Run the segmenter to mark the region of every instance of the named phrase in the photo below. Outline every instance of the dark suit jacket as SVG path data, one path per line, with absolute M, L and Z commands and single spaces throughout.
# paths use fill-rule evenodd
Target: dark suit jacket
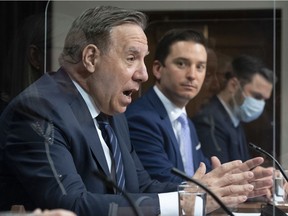
M 152 87 L 149 91 L 130 105 L 125 113 L 127 118 L 130 132 L 131 142 L 135 149 L 141 161 L 145 168 L 149 173 L 151 177 L 160 181 L 170 181 L 179 183 L 184 180 L 171 173 L 171 168 L 174 167 L 184 171 L 184 168 L 180 152 L 179 145 L 176 138 L 167 112 L 163 104 L 156 94 Z M 191 133 L 194 167 L 194 171 L 198 168 L 201 161 L 203 161 L 206 165 L 208 170 L 210 170 L 210 161 L 203 155 L 193 123 L 189 121 Z
M 26 209 L 31 210 L 39 207 L 45 209 L 60 208 L 69 209 L 82 216 L 108 215 L 109 207 L 114 202 L 119 208 L 117 215 L 131 215 L 132 211 L 126 199 L 122 196 L 113 194 L 113 189 L 97 176 L 99 172 L 106 176 L 110 176 L 102 147 L 89 111 L 83 99 L 73 84 L 66 72 L 61 69 L 57 72 L 46 74 L 27 89 L 11 103 L 1 116 L 0 123 L 0 210 L 7 210 L 14 204 L 24 204 Z M 113 117 L 113 126 L 119 141 L 123 159 L 127 190 L 135 202 L 140 202 L 145 215 L 157 215 L 159 211 L 159 203 L 157 193 L 176 190 L 176 185 L 169 183 L 161 183 L 151 180 L 148 174 L 144 169 L 130 143 L 128 128 L 124 113 Z
M 222 163 L 234 160 L 239 159 L 244 161 L 250 158 L 245 135 L 242 125 L 235 127 L 232 122 L 227 112 L 222 104 L 219 100 L 218 97 L 214 96 L 207 105 L 196 114 L 192 119 L 195 125 L 197 133 L 202 144 L 204 153 L 208 158 L 214 155 L 218 157 Z

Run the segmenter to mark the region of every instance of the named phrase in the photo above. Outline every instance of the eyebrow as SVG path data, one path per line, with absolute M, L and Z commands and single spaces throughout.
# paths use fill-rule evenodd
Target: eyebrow
M 173 61 L 177 61 L 182 60 L 182 61 L 191 62 L 190 59 L 183 57 L 178 57 L 174 59 L 173 60 Z
M 139 54 L 140 53 L 139 48 L 133 47 L 129 47 L 128 50 L 128 52 L 131 52 L 135 54 Z M 150 53 L 149 49 L 145 55 L 146 56 L 150 54 Z
M 203 64 L 207 64 L 207 61 L 201 61 L 198 63 Z
M 178 57 L 173 60 L 181 60 L 189 62 L 193 62 L 188 58 L 182 57 Z M 207 64 L 207 61 L 200 61 L 198 62 L 197 60 L 197 64 L 200 64 L 198 63 L 203 64 Z

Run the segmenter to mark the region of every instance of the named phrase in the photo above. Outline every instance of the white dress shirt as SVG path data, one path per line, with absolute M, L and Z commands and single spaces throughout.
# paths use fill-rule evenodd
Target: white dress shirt
M 157 86 L 155 86 L 153 87 L 155 92 L 163 104 L 168 114 L 175 136 L 177 139 L 178 143 L 180 143 L 180 139 L 179 135 L 181 130 L 181 125 L 179 121 L 177 120 L 182 113 L 183 113 L 187 116 L 186 110 L 185 107 L 181 108 L 180 108 L 175 105 L 159 90 Z M 180 151 L 181 157 L 183 161 L 183 164 L 185 164 L 184 157 L 185 159 L 185 150 L 184 145 L 180 145 Z

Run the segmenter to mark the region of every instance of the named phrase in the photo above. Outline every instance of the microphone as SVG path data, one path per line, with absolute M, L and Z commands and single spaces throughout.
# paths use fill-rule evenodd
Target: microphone
M 67 193 L 57 174 L 57 172 L 53 161 L 50 154 L 50 147 L 54 142 L 54 126 L 52 121 L 50 121 L 45 125 L 41 125 L 38 121 L 30 124 L 30 125 L 35 132 L 40 136 L 44 138 L 45 149 L 48 161 L 54 176 L 55 180 L 56 180 L 63 195 L 67 195 Z M 113 187 L 117 190 L 120 191 L 127 201 L 128 201 L 132 208 L 134 213 L 138 216 L 143 216 L 138 207 L 134 202 L 127 192 L 118 187 L 113 180 L 108 178 L 108 177 L 103 174 L 99 172 L 96 172 L 97 177 L 103 181 L 104 183 Z M 114 215 L 118 215 L 116 214 L 118 213 L 113 210 L 115 206 L 114 203 L 111 204 L 109 215 L 113 216 Z
M 249 145 L 249 147 L 256 151 L 261 153 L 267 156 L 274 161 L 276 165 L 279 169 L 286 181 L 288 182 L 288 180 L 287 176 L 284 171 L 284 170 L 278 161 L 270 154 L 266 151 L 261 148 L 250 142 Z M 287 214 L 281 210 L 281 209 L 274 205 L 271 205 L 269 202 L 266 207 L 262 208 L 261 212 L 261 216 L 265 216 L 274 215 L 275 212 L 275 215 L 283 216 Z
M 288 182 L 288 178 L 283 168 L 280 164 L 276 159 L 275 157 L 274 157 L 266 151 L 261 148 L 250 142 L 249 145 L 249 147 L 256 151 L 261 153 L 267 156 L 274 161 L 276 165 L 285 179 L 286 181 L 287 182 Z
M 172 173 L 188 181 L 190 181 L 197 185 L 207 192 L 208 194 L 212 196 L 212 197 L 220 206 L 228 215 L 234 216 L 234 215 L 225 205 L 213 192 L 201 183 L 198 181 L 188 176 L 183 172 L 178 169 L 173 167 L 171 170 Z
M 105 175 L 99 172 L 96 172 L 97 177 L 103 181 L 104 183 L 113 187 L 117 190 L 121 192 L 122 194 L 127 200 L 131 206 L 134 212 L 137 216 L 144 216 L 138 207 L 126 191 L 122 190 L 113 180 L 109 178 Z

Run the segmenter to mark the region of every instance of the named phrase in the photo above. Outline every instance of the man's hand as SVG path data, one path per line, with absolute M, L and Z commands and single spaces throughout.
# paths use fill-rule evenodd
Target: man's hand
M 201 163 L 195 174 L 193 178 L 199 180 L 213 191 L 224 204 L 230 207 L 235 206 L 247 200 L 247 198 L 259 196 L 267 194 L 267 190 L 271 187 L 273 183 L 272 179 L 273 169 L 260 167 L 264 160 L 262 157 L 258 157 L 248 160 L 243 163 L 241 161 L 237 160 L 222 164 L 216 156 L 211 158 L 213 169 L 210 173 L 205 174 L 206 170 L 205 164 Z M 218 208 L 220 206 L 209 196 L 207 196 L 207 211 L 208 213 Z
M 206 169 L 205 164 L 201 163 L 194 176 L 192 177 L 200 181 L 205 185 L 226 205 L 231 207 L 244 202 L 247 200 L 247 195 L 254 189 L 253 185 L 249 184 L 240 184 L 240 182 L 247 181 L 253 178 L 254 176 L 253 172 L 249 171 L 244 172 L 240 173 L 233 173 L 233 170 L 238 168 L 242 164 L 241 161 L 234 161 L 219 166 L 210 172 L 205 175 Z M 206 209 L 207 213 L 211 212 L 219 207 L 218 203 L 210 196 L 207 196 Z
M 261 157 L 255 157 L 242 163 L 238 168 L 234 169 L 233 169 L 231 173 L 239 173 L 244 172 L 250 170 L 254 173 L 254 177 L 248 181 L 242 183 L 248 183 L 253 185 L 254 186 L 254 190 L 250 193 L 248 194 L 248 198 L 251 198 L 269 194 L 269 190 L 270 190 L 273 184 L 273 178 L 272 180 L 273 172 L 273 168 L 265 168 L 258 165 L 261 165 L 264 161 L 265 160 Z M 217 168 L 217 167 L 221 166 L 221 164 L 218 158 L 216 157 L 212 157 L 211 159 L 213 168 Z
M 59 209 L 47 210 L 41 211 L 41 209 L 38 209 L 34 210 L 32 215 L 37 216 L 76 216 L 76 214 L 70 211 L 63 209 Z

